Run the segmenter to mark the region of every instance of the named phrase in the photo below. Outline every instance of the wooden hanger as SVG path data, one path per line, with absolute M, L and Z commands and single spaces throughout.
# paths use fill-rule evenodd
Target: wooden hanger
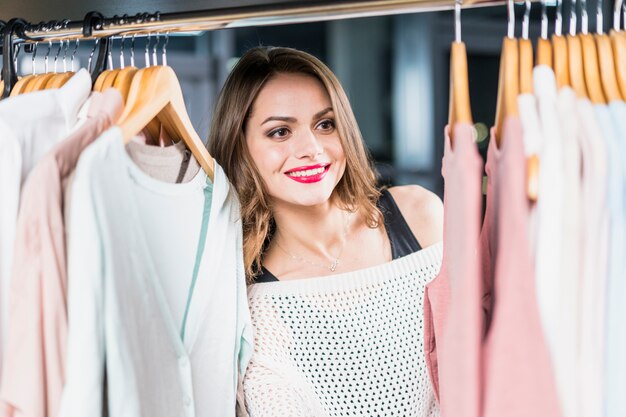
M 518 43 L 516 38 L 505 37 L 503 41 L 500 63 L 498 91 L 495 123 L 496 141 L 499 148 L 502 144 L 502 129 L 504 120 L 506 117 L 518 115 L 517 98 L 519 94 L 519 60 Z
M 126 67 L 120 71 L 114 81 L 113 86 L 116 89 L 120 92 L 125 102 L 126 102 L 133 78 L 138 70 L 135 66 L 130 66 Z
M 606 100 L 603 91 L 599 69 L 598 57 L 596 45 L 594 38 L 592 34 L 587 33 L 580 35 L 582 49 L 585 83 L 589 98 L 594 104 L 605 104 Z
M 580 36 L 574 35 L 567 35 L 568 53 L 568 65 L 571 85 L 578 98 L 588 98 L 585 79 L 581 40 Z
M 620 91 L 622 97 L 626 99 L 626 38 L 623 34 L 613 30 L 610 35 L 613 47 L 614 58 L 617 80 Z
M 557 2 L 555 26 L 555 32 L 552 37 L 553 67 L 555 75 L 557 86 L 559 89 L 566 86 L 570 86 L 568 52 L 566 39 L 562 34 L 563 25 L 562 6 L 562 0 L 558 0 Z
M 453 42 L 451 46 L 450 90 L 449 126 L 453 126 L 456 123 L 466 123 L 473 124 L 469 92 L 467 59 L 466 48 L 464 42 Z
M 49 81 L 46 85 L 46 89 L 51 89 L 60 88 L 71 78 L 76 74 L 73 72 L 66 72 L 64 73 L 58 75 L 60 76 L 55 77 Z
M 469 91 L 467 57 L 466 46 L 461 40 L 461 29 L 460 12 L 461 6 L 459 0 L 455 4 L 455 40 L 451 45 L 450 74 L 450 88 L 449 119 L 448 121 L 451 144 L 453 144 L 454 124 L 461 123 L 473 124 Z
M 539 38 L 537 44 L 537 65 L 544 65 L 552 68 L 552 46 L 549 39 Z
M 503 123 L 506 117 L 518 115 L 517 98 L 519 94 L 519 78 L 520 74 L 518 42 L 514 35 L 514 25 L 515 21 L 514 6 L 513 0 L 508 0 L 507 6 L 508 26 L 507 36 L 503 40 L 500 63 L 498 89 L 496 110 L 495 127 L 496 143 L 500 148 L 502 144 L 502 133 Z
M 598 53 L 598 60 L 600 72 L 600 77 L 605 99 L 609 102 L 622 99 L 618 84 L 616 75 L 614 54 L 610 39 L 603 29 L 603 20 L 602 1 L 599 0 L 598 6 L 597 23 L 597 32 L 594 36 Z M 617 9 L 617 15 L 619 19 L 619 9 Z M 618 26 L 619 29 L 619 22 L 616 22 Z M 618 6 L 617 1 L 615 6 Z
M 104 71 L 100 73 L 97 77 L 96 81 L 93 86 L 93 91 L 100 92 L 103 90 L 104 80 L 105 82 L 106 77 L 110 74 L 111 70 L 104 70 Z
M 46 74 L 37 75 L 29 81 L 25 87 L 23 92 L 26 93 L 43 90 L 46 84 L 55 74 L 53 73 L 44 73 Z
M 121 70 L 121 69 L 118 68 L 113 70 L 109 73 L 104 81 L 102 88 L 102 92 L 103 91 L 114 86 L 114 82 Z
M 571 84 L 569 72 L 568 45 L 565 36 L 554 34 L 552 37 L 553 65 L 557 86 L 559 89 L 566 86 L 570 86 Z
M 586 7 L 582 7 L 582 13 L 581 17 L 582 25 L 582 34 L 578 35 L 581 41 L 583 64 L 583 74 L 584 74 L 586 90 L 592 103 L 597 104 L 605 104 L 606 100 L 604 94 L 599 70 L 598 53 L 595 40 L 592 34 L 588 34 L 588 15 Z
M 141 78 L 145 72 L 146 68 L 139 69 L 133 66 L 125 67 L 116 78 L 113 87 L 117 89 L 122 95 L 125 104 L 127 102 L 134 82 L 133 96 L 139 95 L 139 89 L 141 86 Z M 156 118 L 150 121 L 146 127 L 147 132 L 150 138 L 157 142 L 160 135 L 161 126 L 158 119 Z M 123 112 L 119 119 L 120 121 L 125 119 L 130 113 L 133 106 L 125 105 Z
M 532 75 L 534 63 L 533 60 L 533 49 L 531 39 L 519 39 L 519 52 L 520 56 L 519 60 L 520 74 L 520 94 L 531 94 L 533 91 L 533 86 Z
M 19 79 L 11 91 L 10 96 L 11 97 L 17 96 L 18 95 L 22 93 L 24 88 L 28 83 L 29 81 L 35 77 L 35 75 L 33 74 L 29 74 Z
M 151 120 L 157 117 L 172 138 L 183 140 L 211 180 L 214 180 L 214 161 L 204 144 L 193 127 L 186 110 L 180 84 L 172 68 L 167 66 L 153 66 L 142 70 L 140 78 L 134 77 L 125 107 L 130 109 L 126 115 L 117 123 L 122 133 L 125 143 L 129 142 L 132 138 L 148 125 Z
M 603 33 L 598 33 L 595 36 L 598 53 L 598 58 L 600 69 L 601 82 L 603 89 L 605 99 L 609 102 L 617 100 L 622 100 L 622 96 L 618 84 L 615 68 L 615 62 L 611 40 L 607 34 Z
M 620 30 L 621 22 L 620 24 L 623 0 L 615 0 L 613 22 L 613 28 L 610 33 L 610 37 L 612 46 L 614 64 L 615 64 L 616 79 L 622 99 L 626 99 L 626 38 Z
M 541 36 L 537 42 L 537 55 L 536 59 L 537 65 L 542 65 L 552 67 L 552 46 L 548 37 L 548 24 L 547 9 L 546 0 L 542 0 L 541 3 L 542 10 L 541 25 Z

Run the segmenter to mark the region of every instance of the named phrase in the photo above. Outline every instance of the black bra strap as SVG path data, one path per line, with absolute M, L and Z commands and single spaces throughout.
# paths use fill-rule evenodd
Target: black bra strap
M 383 213 L 386 231 L 391 244 L 392 254 L 392 258 L 395 259 L 411 254 L 421 249 L 420 245 L 407 223 L 404 217 L 401 213 L 395 201 L 387 189 L 383 189 L 378 205 Z

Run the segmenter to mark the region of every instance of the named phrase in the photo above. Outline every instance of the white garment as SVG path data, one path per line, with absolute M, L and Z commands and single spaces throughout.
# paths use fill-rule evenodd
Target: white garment
M 540 164 L 537 209 L 536 266 L 535 270 L 538 306 L 547 343 L 552 359 L 560 351 L 559 324 L 561 302 L 560 287 L 562 267 L 563 207 L 563 175 L 562 136 L 557 109 L 557 90 L 555 76 L 551 68 L 540 65 L 533 68 L 533 82 L 544 139 L 539 156 Z
M 206 176 L 202 170 L 196 169 L 195 173 L 185 185 L 164 186 L 164 182 L 175 183 L 184 155 L 185 144 L 181 140 L 179 144 L 163 147 L 134 143 L 126 145 L 126 155 L 133 160 L 127 163 L 133 179 L 131 186 L 141 217 L 141 225 L 146 237 L 149 252 L 157 270 L 161 285 L 175 324 L 181 330 L 194 268 L 194 262 L 199 242 L 205 195 L 193 191 L 205 186 Z M 147 173 L 145 169 L 152 170 L 156 164 L 168 177 L 160 180 Z M 207 190 L 211 193 L 212 185 Z
M 603 341 L 598 339 L 598 313 L 603 305 L 607 271 L 608 233 L 607 182 L 607 155 L 606 140 L 592 103 L 587 99 L 578 98 L 577 105 L 579 126 L 582 130 L 581 140 L 583 180 L 582 210 L 583 218 L 583 266 L 579 314 L 580 335 L 579 348 L 579 364 L 580 376 L 578 380 L 579 407 L 581 416 L 600 416 L 603 392 L 601 386 L 601 361 Z
M 603 415 L 605 394 L 604 383 L 604 367 L 606 331 L 606 292 L 609 282 L 624 279 L 624 274 L 621 268 L 624 256 L 622 186 L 622 147 L 610 113 L 607 105 L 599 104 L 593 106 L 606 145 L 607 165 L 608 170 L 605 185 L 607 196 L 604 202 L 608 217 L 608 243 L 606 275 L 602 277 L 604 282 L 597 278 L 593 290 L 600 291 L 591 311 L 591 322 L 589 328 L 592 332 L 583 336 L 591 337 L 594 342 L 594 350 L 589 356 L 594 358 L 593 378 L 590 382 L 594 383 L 601 394 L 597 400 L 597 406 L 593 409 L 594 415 Z
M 294 416 L 319 417 L 342 416 L 392 416 L 415 417 L 438 416 L 439 412 L 426 365 L 423 344 L 423 302 L 425 285 L 438 275 L 442 260 L 442 244 L 438 243 L 425 249 L 381 265 L 352 272 L 323 277 L 253 284 L 249 290 L 249 302 L 255 334 L 254 352 L 244 379 L 245 400 L 250 416 Z
M 28 174 L 39 160 L 58 143 L 69 135 L 75 127 L 80 108 L 91 92 L 91 81 L 89 73 L 83 69 L 70 79 L 59 89 L 46 90 L 17 96 L 0 101 L 0 263 L 0 361 L 9 322 L 8 311 L 8 295 L 18 210 L 20 198 L 20 189 Z
M 542 129 L 539 118 L 536 97 L 532 94 L 523 94 L 518 96 L 518 102 L 519 116 L 523 131 L 524 151 L 527 158 L 534 156 L 538 156 L 544 141 Z M 529 209 L 528 229 L 529 252 L 533 260 L 535 259 L 537 242 L 537 209 L 536 205 L 532 205 Z
M 180 326 L 173 320 L 147 238 L 135 190 L 141 186 L 175 200 L 183 194 L 203 195 L 206 185 L 203 172 L 198 180 L 183 184 L 164 183 L 150 178 L 136 167 L 126 153 L 120 129 L 114 126 L 86 149 L 80 158 L 73 184 L 68 263 L 68 308 L 69 326 L 66 386 L 63 394 L 60 417 L 102 416 L 105 361 L 109 415 L 123 417 L 161 417 L 182 416 L 219 417 L 235 415 L 238 370 L 243 373 L 251 351 L 252 331 L 247 303 L 242 253 L 241 221 L 238 201 L 221 168 L 216 164 L 206 245 L 191 302 L 184 341 L 180 338 Z M 155 221 L 153 238 L 158 238 L 159 227 L 165 222 L 198 224 L 198 220 L 175 215 L 158 205 L 151 208 Z M 168 258 L 173 262 L 194 262 L 195 251 L 184 259 Z M 165 245 L 178 243 L 164 240 L 166 235 L 159 240 Z M 193 198 L 194 204 L 203 204 L 203 200 Z
M 621 206 L 622 213 L 615 213 L 611 227 L 613 253 L 617 254 L 617 259 L 612 264 L 616 269 L 609 275 L 606 293 L 607 310 L 605 341 L 605 358 L 604 369 L 605 416 L 609 417 L 618 416 L 626 416 L 626 400 L 623 395 L 623 391 L 626 386 L 626 327 L 626 304 L 623 299 L 626 292 L 626 280 L 624 276 L 626 269 L 626 259 L 624 255 L 626 243 L 626 104 L 622 101 L 614 101 L 608 104 L 612 119 L 615 124 L 618 137 L 619 150 L 613 151 L 620 156 L 618 169 L 613 171 L 614 175 L 621 174 L 620 188 L 613 191 L 620 196 L 621 201 L 615 201 L 616 209 Z
M 559 90 L 557 105 L 562 133 L 561 150 L 563 165 L 563 191 L 561 273 L 559 285 L 561 299 L 559 323 L 559 350 L 553 358 L 556 379 L 564 417 L 575 417 L 579 414 L 577 384 L 579 378 L 576 347 L 579 340 L 579 323 L 577 319 L 580 306 L 580 288 L 582 281 L 582 252 L 581 248 L 582 224 L 582 203 L 581 152 L 579 136 L 582 132 L 578 122 L 575 91 L 568 87 L 564 87 Z

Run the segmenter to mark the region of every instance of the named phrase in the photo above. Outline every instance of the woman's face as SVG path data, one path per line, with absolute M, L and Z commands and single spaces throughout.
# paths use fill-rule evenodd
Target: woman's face
M 276 75 L 266 82 L 253 104 L 251 114 L 245 125 L 245 137 L 250 154 L 265 184 L 274 204 L 284 203 L 303 206 L 313 206 L 327 202 L 345 170 L 346 160 L 335 123 L 335 116 L 330 99 L 322 83 L 310 75 L 282 73 Z

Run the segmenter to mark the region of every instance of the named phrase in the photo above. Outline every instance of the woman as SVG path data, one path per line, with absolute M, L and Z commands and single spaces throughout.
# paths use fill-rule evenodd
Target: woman
M 376 176 L 345 93 L 335 76 L 321 61 L 306 53 L 288 48 L 257 48 L 249 50 L 232 70 L 219 97 L 209 138 L 209 149 L 236 188 L 242 208 L 244 261 L 249 282 L 249 302 L 255 333 L 255 349 L 243 383 L 247 410 L 251 416 L 438 416 L 438 412 L 423 353 L 422 306 L 425 285 L 436 276 L 442 261 L 443 205 L 437 196 L 418 186 L 393 187 L 382 191 L 376 188 Z

